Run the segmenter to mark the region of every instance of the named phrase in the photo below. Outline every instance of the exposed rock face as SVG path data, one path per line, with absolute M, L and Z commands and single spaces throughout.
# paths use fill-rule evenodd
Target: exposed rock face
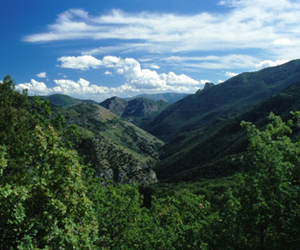
M 204 91 L 205 91 L 215 86 L 215 84 L 210 82 L 206 82 L 208 83 L 205 83 L 203 90 Z
M 146 162 L 140 160 L 132 154 L 126 151 L 126 149 L 119 148 L 100 137 L 96 137 L 98 138 L 83 139 L 80 144 L 80 149 L 82 154 L 86 155 L 86 161 L 91 163 L 95 171 L 96 177 L 102 178 L 102 182 L 108 182 L 110 181 L 123 184 L 136 182 L 140 184 L 147 185 L 157 182 L 156 173 L 150 168 L 156 161 L 150 159 Z
M 203 89 L 200 89 L 195 93 L 198 94 L 211 88 L 215 86 L 215 84 L 210 82 L 206 82 Z

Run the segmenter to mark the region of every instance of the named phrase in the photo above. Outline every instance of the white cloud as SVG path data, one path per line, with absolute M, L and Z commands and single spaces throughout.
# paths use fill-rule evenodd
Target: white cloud
M 47 88 L 46 84 L 43 82 L 39 82 L 33 79 L 31 79 L 30 83 L 22 83 L 17 85 L 16 88 L 18 90 L 27 89 L 29 94 L 46 95 L 50 92 L 51 92 L 51 89 Z
M 292 41 L 290 39 L 286 38 L 280 38 L 282 39 L 277 39 L 273 41 L 273 44 L 277 46 L 292 45 Z
M 259 69 L 265 68 L 268 67 L 272 67 L 280 65 L 285 63 L 289 61 L 285 60 L 278 60 L 274 61 L 270 60 L 265 60 L 256 65 L 256 68 Z
M 201 69 L 199 68 L 206 69 L 227 69 L 236 68 L 234 69 L 243 68 L 250 68 L 250 69 L 254 68 L 256 64 L 257 64 L 261 61 L 256 58 L 245 54 L 228 54 L 230 55 L 218 56 L 209 56 L 199 57 L 179 56 L 159 57 L 155 58 L 156 61 L 161 60 L 162 65 L 165 61 L 169 65 L 175 67 L 179 67 L 181 68 L 183 64 L 185 67 L 194 68 Z
M 55 87 L 48 88 L 45 83 L 35 81 L 33 78 L 30 83 L 22 83 L 17 85 L 16 87 L 18 90 L 27 89 L 30 95 L 48 95 L 56 93 L 60 93 L 72 96 L 83 99 L 92 99 L 98 101 L 102 101 L 112 96 L 127 97 L 133 96 L 141 93 L 155 93 L 170 92 L 189 93 L 193 93 L 199 89 L 199 85 L 192 86 L 176 85 L 158 85 L 150 90 L 150 92 L 147 85 L 135 85 L 126 83 L 118 87 L 108 87 L 95 85 L 84 79 L 81 78 L 77 81 L 66 79 L 60 79 L 54 80 Z
M 150 68 L 155 69 L 160 69 L 160 66 L 156 65 L 151 65 Z
M 91 56 L 88 57 L 88 62 L 87 64 L 84 57 L 81 56 L 77 57 L 61 57 L 58 60 L 64 68 L 77 69 L 86 69 L 98 67 L 111 69 L 103 74 L 109 75 L 115 73 L 123 76 L 126 82 L 122 85 L 117 87 L 106 87 L 93 84 L 86 80 L 81 78 L 77 81 L 66 79 L 57 79 L 52 82 L 56 85 L 50 89 L 44 83 L 33 80 L 29 83 L 24 83 L 17 85 L 18 89 L 28 88 L 30 94 L 45 95 L 55 93 L 61 93 L 81 98 L 89 98 L 99 101 L 114 95 L 125 97 L 132 96 L 141 93 L 184 92 L 187 93 L 193 93 L 203 86 L 207 82 L 211 82 L 208 80 L 196 80 L 184 74 L 177 74 L 173 72 L 159 74 L 154 70 L 142 68 L 139 62 L 132 58 L 123 58 L 111 56 L 106 56 L 101 60 Z M 90 62 L 96 62 L 96 66 L 92 63 Z
M 225 82 L 222 80 L 218 80 L 218 82 L 219 84 Z
M 72 9 L 60 14 L 55 22 L 43 33 L 33 34 L 23 38 L 28 42 L 44 42 L 65 40 L 86 39 L 100 40 L 113 39 L 117 42 L 113 46 L 96 48 L 83 54 L 112 53 L 116 51 L 125 51 L 129 49 L 141 49 L 151 52 L 183 52 L 215 50 L 220 51 L 231 49 L 263 49 L 268 50 L 273 41 L 279 41 L 283 37 L 289 40 L 299 40 L 299 33 L 300 25 L 299 18 L 300 4 L 294 1 L 278 0 L 275 5 L 273 0 L 255 0 L 251 1 L 245 0 L 228 0 L 219 2 L 224 8 L 229 7 L 227 11 L 220 13 L 208 13 L 204 12 L 192 15 L 185 15 L 162 13 L 158 14 L 149 12 L 129 13 L 118 10 L 114 10 L 109 13 L 96 16 L 92 16 L 87 12 L 80 9 Z M 134 41 L 135 47 L 131 45 Z
M 46 72 L 42 72 L 36 75 L 38 78 L 47 78 L 47 76 Z
M 227 71 L 225 74 L 225 76 L 232 77 L 239 75 L 236 73 Z
M 211 81 L 209 80 L 200 80 L 200 83 L 204 85 L 206 83 L 211 83 Z
M 102 64 L 102 62 L 94 57 L 89 55 L 84 55 L 82 56 L 75 57 L 73 56 L 65 56 L 58 58 L 58 61 L 62 63 L 61 64 L 60 67 L 63 68 L 78 69 L 82 70 L 86 70 L 90 68 L 95 68 L 93 69 L 99 68 Z
M 81 95 L 85 96 L 91 94 L 102 94 L 107 93 L 109 92 L 109 88 L 95 85 L 90 85 L 90 82 L 84 79 L 81 78 L 76 82 L 72 80 L 64 79 L 53 80 L 56 85 L 57 86 L 53 87 L 51 91 L 54 92 L 64 93 L 64 94 L 81 96 Z
M 118 75 L 123 75 L 128 85 L 133 86 L 138 89 L 158 89 L 162 91 L 169 89 L 172 90 L 171 86 L 198 86 L 204 84 L 200 81 L 195 80 L 184 74 L 177 75 L 173 72 L 159 74 L 154 70 L 146 69 L 142 69 L 140 63 L 136 60 L 132 58 L 123 58 L 112 56 L 106 56 L 101 60 L 89 55 L 84 56 L 74 57 L 62 57 L 57 60 L 62 62 L 61 67 L 75 69 L 82 69 L 84 65 L 84 69 L 99 67 L 108 68 L 114 70 Z M 89 63 L 83 63 L 83 57 L 88 58 Z M 90 62 L 95 62 L 95 65 Z
M 112 72 L 108 71 L 106 71 L 105 70 L 104 75 L 112 75 Z

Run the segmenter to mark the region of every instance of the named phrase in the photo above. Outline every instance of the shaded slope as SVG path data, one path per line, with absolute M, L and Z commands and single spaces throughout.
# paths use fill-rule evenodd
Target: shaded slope
M 203 129 L 189 135 L 187 140 L 187 135 L 170 142 L 163 149 L 162 161 L 156 170 L 158 178 L 167 179 L 170 181 L 186 181 L 210 178 L 214 178 L 231 175 L 247 167 L 247 160 L 241 153 L 245 152 L 248 142 L 245 131 L 241 128 L 240 124 L 243 120 L 252 122 L 259 128 L 263 128 L 268 122 L 267 117 L 271 111 L 279 115 L 285 120 L 291 118 L 291 111 L 300 110 L 300 82 L 297 82 L 278 94 L 269 98 L 260 104 L 255 106 L 248 111 L 233 118 L 227 119 L 218 119 L 211 122 Z
M 168 141 L 181 132 L 188 132 L 199 129 L 207 124 L 217 118 L 226 118 L 237 115 L 254 105 L 273 95 L 278 93 L 296 81 L 300 80 L 300 60 L 295 60 L 280 66 L 264 69 L 257 72 L 249 73 L 244 73 L 232 78 L 221 84 L 213 86 L 204 91 L 200 91 L 193 95 L 190 95 L 168 107 L 144 128 L 162 140 Z

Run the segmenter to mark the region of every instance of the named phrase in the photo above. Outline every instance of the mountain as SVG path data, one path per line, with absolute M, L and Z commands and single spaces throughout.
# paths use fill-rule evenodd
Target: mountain
M 300 60 L 295 60 L 283 65 L 264 69 L 257 72 L 244 73 L 232 78 L 221 84 L 215 85 L 188 96 L 171 105 L 162 112 L 148 124 L 143 127 L 157 137 L 165 141 L 169 141 L 180 135 L 182 137 L 184 133 L 189 133 L 196 130 L 203 129 L 212 121 L 216 119 L 227 119 L 244 111 L 256 104 L 273 95 L 278 93 L 293 83 L 297 82 L 300 78 Z
M 69 95 L 59 94 L 52 94 L 54 95 L 47 96 L 43 96 L 40 98 L 44 99 L 48 99 L 50 104 L 57 106 L 64 107 L 69 107 L 77 105 L 83 103 L 97 103 L 96 101 L 90 100 L 82 100 L 68 96 Z
M 157 94 L 142 94 L 135 97 L 129 99 L 141 98 L 139 97 L 141 97 L 152 100 L 153 101 L 159 101 L 161 100 L 170 103 L 174 103 L 187 96 L 189 94 L 183 93 L 161 93 Z
M 212 121 L 206 126 L 205 130 L 195 132 L 187 136 L 178 137 L 163 147 L 161 161 L 156 170 L 158 178 L 173 182 L 188 181 L 197 181 L 205 179 L 217 178 L 231 175 L 235 173 L 249 168 L 247 157 L 244 153 L 246 151 L 248 140 L 245 132 L 240 125 L 241 121 L 250 121 L 258 128 L 263 129 L 269 122 L 267 118 L 270 112 L 280 115 L 285 121 L 292 117 L 291 111 L 300 110 L 300 81 L 288 87 L 276 95 L 272 96 L 243 113 L 234 117 L 227 119 L 216 119 Z
M 109 98 L 100 103 L 100 105 L 111 111 L 113 113 L 117 115 L 118 116 L 122 116 L 123 113 L 125 109 L 128 102 L 125 100 L 115 96 L 110 98 Z
M 116 97 L 112 97 L 99 104 L 108 109 L 115 114 L 119 116 L 123 119 L 130 122 L 142 128 L 144 124 L 149 123 L 150 120 L 157 115 L 168 106 L 171 104 L 161 101 L 154 101 L 141 97 L 131 99 L 127 101 L 123 99 Z
M 81 134 L 80 140 L 78 146 L 78 151 L 80 155 L 85 156 L 86 163 L 91 163 L 96 172 L 96 176 L 100 177 L 105 181 L 112 181 L 120 183 L 138 182 L 142 184 L 149 184 L 157 181 L 155 173 L 151 168 L 156 164 L 158 157 L 158 148 L 162 146 L 163 142 L 146 132 L 132 124 L 123 120 L 119 117 L 103 107 L 96 104 L 80 104 L 72 107 L 54 107 L 54 113 L 62 112 L 68 124 L 75 124 L 79 126 L 79 130 Z

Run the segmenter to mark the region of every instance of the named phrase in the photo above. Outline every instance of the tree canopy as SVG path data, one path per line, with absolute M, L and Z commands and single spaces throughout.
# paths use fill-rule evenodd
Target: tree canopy
M 48 103 L 37 98 L 29 99 L 26 91 L 22 93 L 15 90 L 13 81 L 8 75 L 0 85 L 0 249 L 169 249 L 286 249 L 297 249 L 300 244 L 300 145 L 299 137 L 300 112 L 293 113 L 295 119 L 285 122 L 280 117 L 270 113 L 270 122 L 262 132 L 249 122 L 243 122 L 242 125 L 248 133 L 249 143 L 247 154 L 252 171 L 235 176 L 235 188 L 227 190 L 227 201 L 213 208 L 204 196 L 192 193 L 188 190 L 182 190 L 174 195 L 157 198 L 152 196 L 152 203 L 143 207 L 143 195 L 137 185 L 104 185 L 100 179 L 94 177 L 92 169 L 85 165 L 72 146 L 75 127 L 64 125 L 64 118 L 60 115 L 53 117 Z

